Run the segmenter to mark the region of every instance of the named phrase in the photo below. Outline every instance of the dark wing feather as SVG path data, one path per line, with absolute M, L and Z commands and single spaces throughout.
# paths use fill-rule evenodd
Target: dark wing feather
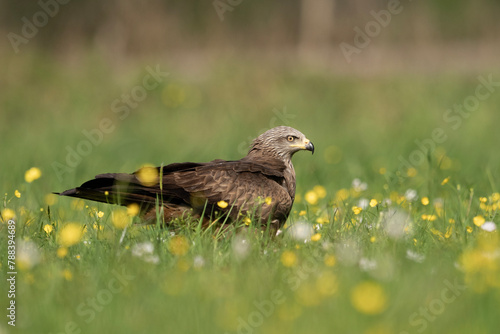
M 219 201 L 223 200 L 230 204 L 224 211 L 231 211 L 231 216 L 235 219 L 240 211 L 250 211 L 258 198 L 272 197 L 272 205 L 263 204 L 261 215 L 263 220 L 267 220 L 270 213 L 274 210 L 278 216 L 287 216 L 292 204 L 292 200 L 283 185 L 285 165 L 282 161 L 275 159 L 267 159 L 263 161 L 253 161 L 246 158 L 235 161 L 216 160 L 206 163 L 177 163 L 157 168 L 162 177 L 162 185 L 146 186 L 141 183 L 137 177 L 137 171 L 132 174 L 116 173 L 100 174 L 94 179 L 86 182 L 79 187 L 65 191 L 61 195 L 82 198 L 101 202 L 125 205 L 132 203 L 138 203 L 145 210 L 154 206 L 158 198 L 165 203 L 193 207 L 196 211 L 200 211 L 204 208 L 206 203 L 213 209 Z

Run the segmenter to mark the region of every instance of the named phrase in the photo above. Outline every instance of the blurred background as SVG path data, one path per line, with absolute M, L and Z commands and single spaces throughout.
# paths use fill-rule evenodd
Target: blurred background
M 500 2 L 494 0 L 376 1 L 317 0 L 263 1 L 233 0 L 149 1 L 55 1 L 24 2 L 1 0 L 0 5 L 0 30 L 4 37 L 0 55 L 3 65 L 0 70 L 2 151 L 7 159 L 0 166 L 4 185 L 13 186 L 22 179 L 22 172 L 34 164 L 41 168 L 52 190 L 59 190 L 92 175 L 110 170 L 129 171 L 146 162 L 157 164 L 185 160 L 236 159 L 244 155 L 251 139 L 272 126 L 287 125 L 297 127 L 316 143 L 318 154 L 313 158 L 301 156 L 295 160 L 318 182 L 340 188 L 356 177 L 372 178 L 382 170 L 402 172 L 399 156 L 408 158 L 417 147 L 415 140 L 431 139 L 433 128 L 444 127 L 447 140 L 431 150 L 439 161 L 448 158 L 444 175 L 466 169 L 478 171 L 469 161 L 481 161 L 482 171 L 498 172 L 496 149 L 499 137 L 494 127 L 499 121 L 498 105 L 500 94 L 493 92 L 456 130 L 443 120 L 447 110 L 475 92 L 479 76 L 499 81 L 499 60 Z M 149 69 L 160 69 L 163 75 L 154 88 L 145 90 L 143 83 Z M 109 120 L 109 131 L 105 133 L 99 128 L 103 119 Z M 423 163 L 415 167 L 419 169 L 429 167 Z M 484 181 L 472 178 L 471 183 Z
M 236 332 L 235 314 L 248 314 L 255 298 L 268 298 L 272 288 L 283 288 L 282 275 L 303 270 L 282 265 L 284 248 L 297 253 L 298 261 L 315 258 L 324 263 L 338 275 L 340 287 L 334 298 L 318 299 L 314 275 L 296 293 L 287 293 L 292 305 L 256 332 L 275 333 L 342 333 L 386 334 L 423 332 L 429 323 L 428 333 L 493 333 L 498 327 L 499 282 L 498 233 L 491 233 L 494 243 L 481 242 L 484 226 L 498 226 L 500 159 L 500 19 L 500 0 L 291 0 L 285 1 L 241 0 L 120 0 L 54 0 L 24 1 L 0 0 L 0 172 L 3 198 L 0 215 L 19 218 L 18 238 L 31 244 L 40 264 L 19 274 L 19 332 L 72 332 L 71 319 L 85 332 L 153 332 L 172 328 L 175 332 Z M 289 220 L 325 224 L 320 243 L 288 243 L 287 238 L 255 243 L 247 262 L 237 262 L 232 254 L 231 240 L 213 240 L 212 235 L 185 231 L 193 243 L 186 257 L 176 257 L 164 241 L 172 239 L 168 229 L 131 228 L 127 235 L 111 225 L 116 206 L 75 201 L 50 195 L 76 186 L 102 172 L 132 172 L 145 163 L 156 165 L 187 161 L 243 158 L 253 138 L 277 125 L 289 125 L 302 131 L 315 145 L 315 155 L 299 152 L 293 159 L 297 177 L 297 198 Z M 82 302 L 102 293 L 112 278 L 111 268 L 126 269 L 140 278 L 121 293 L 90 323 L 78 311 Z M 388 292 L 388 310 L 378 316 L 352 308 L 348 292 L 364 279 L 379 281 Z M 383 204 L 368 208 L 369 199 L 388 204 L 390 209 L 411 213 L 416 228 L 402 240 L 388 238 L 379 224 L 389 209 Z M 59 229 L 69 221 L 87 226 L 85 239 L 61 255 Z M 160 263 L 154 264 L 129 256 L 138 242 L 148 242 L 160 256 Z M 461 282 L 465 279 L 471 288 L 451 305 L 444 297 L 444 282 Z M 359 293 L 385 308 L 385 298 L 377 288 Z M 435 322 L 411 316 L 434 306 Z M 305 195 L 318 187 L 325 198 L 311 202 Z M 458 270 L 462 259 L 469 271 L 465 276 Z M 337 205 L 343 218 L 337 220 Z

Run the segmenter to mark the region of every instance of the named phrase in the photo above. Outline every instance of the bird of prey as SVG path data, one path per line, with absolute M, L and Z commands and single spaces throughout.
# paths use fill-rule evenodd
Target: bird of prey
M 224 217 L 224 222 L 233 222 L 250 217 L 262 227 L 267 227 L 276 232 L 285 222 L 290 212 L 295 196 L 296 185 L 294 168 L 291 159 L 294 153 L 301 150 L 307 150 L 314 153 L 314 145 L 298 130 L 285 126 L 278 126 L 263 133 L 252 142 L 248 154 L 240 160 L 228 161 L 218 159 L 204 163 L 187 162 L 183 163 L 175 163 L 160 167 L 144 167 L 131 174 L 123 173 L 113 173 L 101 174 L 77 187 L 55 194 L 126 206 L 138 204 L 143 221 L 151 223 L 156 222 L 158 217 L 166 224 L 178 218 L 201 218 L 204 227 L 216 218 Z

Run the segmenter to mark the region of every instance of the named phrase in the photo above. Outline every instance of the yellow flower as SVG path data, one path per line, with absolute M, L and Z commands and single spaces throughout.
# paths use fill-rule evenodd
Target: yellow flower
M 77 223 L 69 223 L 65 225 L 64 225 L 58 234 L 58 241 L 61 246 L 65 247 L 69 247 L 79 242 L 83 235 L 83 231 L 81 225 Z
M 480 216 L 477 216 L 473 218 L 473 222 L 476 226 L 480 227 L 481 226 L 485 223 L 485 218 L 483 216 L 479 215 Z
M 21 197 L 21 193 L 16 189 L 14 193 L 15 197 L 20 198 Z
M 493 193 L 491 197 L 492 197 L 492 201 L 494 201 L 495 202 L 500 201 L 500 193 Z
M 30 183 L 37 179 L 41 177 L 42 174 L 40 169 L 36 167 L 33 167 L 31 168 L 25 172 L 25 181 L 29 183 Z
M 296 254 L 292 251 L 284 251 L 281 255 L 280 259 L 281 259 L 282 264 L 286 267 L 293 267 L 295 266 L 297 262 L 297 258 Z
M 309 190 L 305 195 L 305 200 L 311 205 L 316 205 L 318 201 L 318 196 L 316 192 L 312 190 Z
M 47 194 L 46 196 L 45 194 L 44 200 L 46 205 L 51 206 L 57 203 L 58 197 L 57 195 L 53 194 Z
M 434 221 L 438 218 L 437 217 L 436 215 L 428 215 L 424 214 L 421 216 L 422 220 L 430 221 Z
M 178 256 L 182 256 L 186 254 L 188 251 L 190 246 L 188 241 L 186 237 L 179 235 L 180 236 L 175 236 L 170 239 L 168 246 L 168 250 L 173 254 Z
M 473 230 L 472 227 L 468 226 L 467 225 L 466 229 L 468 233 L 472 233 Z
M 311 238 L 311 241 L 319 241 L 321 238 L 321 234 L 319 233 L 314 234 Z
M 386 174 L 387 170 L 385 167 L 381 167 L 380 169 L 379 167 L 379 174 L 384 175 Z
M 138 204 L 136 203 L 132 203 L 127 206 L 127 214 L 132 217 L 138 215 L 140 210 L 140 208 Z
M 1 211 L 1 215 L 3 219 L 4 222 L 6 222 L 16 217 L 16 215 L 14 211 L 8 208 L 6 208 Z
M 448 177 L 444 179 L 441 183 L 441 185 L 444 185 L 448 183 L 450 179 L 450 177 Z
M 130 223 L 131 221 L 131 217 L 125 211 L 121 210 L 116 210 L 112 212 L 112 222 L 115 227 L 115 228 L 122 229 L 126 228 Z
M 374 236 L 373 235 L 370 239 L 370 242 L 373 243 L 376 241 L 376 237 Z
M 59 258 L 63 258 L 67 255 L 68 251 L 68 248 L 64 247 L 61 247 L 57 249 L 57 255 Z
M 299 216 L 303 216 L 306 215 L 307 212 L 305 210 L 301 210 L 299 213 Z
M 222 200 L 218 202 L 217 201 L 217 205 L 221 208 L 223 209 L 227 207 L 228 205 L 228 203 L 226 201 Z
M 316 223 L 321 224 L 328 224 L 329 222 L 329 220 L 327 216 L 321 216 L 316 219 Z
M 376 207 L 378 205 L 378 201 L 375 199 L 371 199 L 369 203 L 370 207 Z
M 334 255 L 328 254 L 326 254 L 324 260 L 324 264 L 329 267 L 331 267 L 335 266 L 336 262 L 336 259 Z
M 272 203 L 272 198 L 270 197 L 266 197 L 264 202 L 265 202 L 266 205 L 271 205 Z
M 407 176 L 410 177 L 415 177 L 418 173 L 417 169 L 412 167 L 413 168 L 409 168 L 407 171 Z
M 313 187 L 313 191 L 317 194 L 318 198 L 323 199 L 321 198 L 325 198 L 327 193 L 325 188 L 324 187 L 320 185 L 317 185 Z
M 372 315 L 382 313 L 386 309 L 387 305 L 387 296 L 382 286 L 374 282 L 366 281 L 359 284 L 351 290 L 351 302 L 355 309 L 362 313 Z
M 352 210 L 354 213 L 356 215 L 360 214 L 362 212 L 362 208 L 355 206 L 354 207 L 353 205 Z
M 71 281 L 73 277 L 73 276 L 70 270 L 68 269 L 66 269 L 62 271 L 62 275 L 67 281 Z
M 43 228 L 46 233 L 49 234 L 53 231 L 53 226 L 49 224 L 45 224 Z
M 348 189 L 342 188 L 336 192 L 335 199 L 336 202 L 342 202 L 348 199 L 350 195 L 350 193 Z
M 104 216 L 104 212 L 100 211 L 97 212 L 97 217 L 100 218 L 102 218 Z
M 83 200 L 79 199 L 74 199 L 71 203 L 71 208 L 74 210 L 83 210 L 83 209 L 85 206 L 85 202 Z
M 158 182 L 158 178 L 159 174 L 157 168 L 152 166 L 153 165 L 145 165 L 136 172 L 137 177 L 138 179 L 143 185 L 148 186 L 152 186 L 157 184 Z
M 443 236 L 442 232 L 434 228 L 431 228 L 430 230 L 433 234 L 439 236 L 437 237 L 443 238 Z
M 449 220 L 450 225 L 451 224 L 455 224 L 455 219 L 451 218 Z
M 109 191 L 105 191 L 104 194 L 105 196 L 109 196 Z
M 338 281 L 336 275 L 328 271 L 326 271 L 319 276 L 316 282 L 316 288 L 320 294 L 325 296 L 332 295 L 338 290 Z
M 251 224 L 251 219 L 249 217 L 245 217 L 243 220 L 243 221 L 247 226 Z
M 449 238 L 452 234 L 452 226 L 448 226 L 447 230 L 445 234 L 445 238 Z
M 489 200 L 485 197 L 480 197 L 479 200 L 481 203 L 485 203 Z
M 430 202 L 428 197 L 424 197 L 421 199 L 421 203 L 425 206 L 427 206 Z

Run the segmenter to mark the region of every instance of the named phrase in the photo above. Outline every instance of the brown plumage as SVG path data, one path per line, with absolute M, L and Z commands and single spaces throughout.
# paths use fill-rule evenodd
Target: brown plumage
M 64 191 L 60 195 L 81 198 L 101 202 L 125 205 L 136 203 L 140 206 L 142 218 L 147 222 L 157 222 L 158 207 L 163 213 L 163 220 L 167 223 L 177 218 L 200 217 L 204 214 L 204 226 L 217 216 L 221 222 L 226 218 L 230 221 L 236 221 L 239 217 L 251 216 L 258 219 L 261 225 L 265 227 L 269 223 L 272 230 L 276 230 L 284 224 L 290 212 L 295 196 L 295 173 L 291 159 L 294 153 L 300 150 L 308 150 L 314 152 L 314 146 L 301 132 L 290 127 L 280 126 L 267 131 L 254 140 L 247 155 L 243 158 L 235 161 L 215 160 L 205 163 L 175 163 L 161 167 L 144 167 L 131 174 L 121 173 L 100 174 L 76 188 Z

